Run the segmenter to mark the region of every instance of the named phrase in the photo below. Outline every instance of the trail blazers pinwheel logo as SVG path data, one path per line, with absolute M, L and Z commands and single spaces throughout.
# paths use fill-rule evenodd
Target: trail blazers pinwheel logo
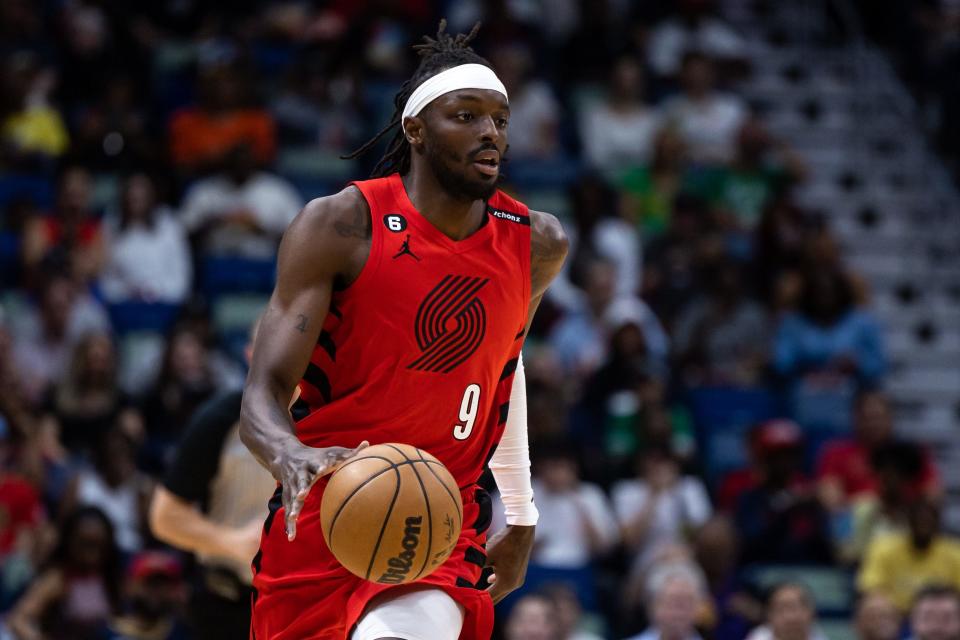
M 415 332 L 417 343 L 423 354 L 409 365 L 408 369 L 439 373 L 449 373 L 473 354 L 479 346 L 484 336 L 486 327 L 486 316 L 484 306 L 476 294 L 489 280 L 485 278 L 446 275 L 419 306 L 415 321 Z

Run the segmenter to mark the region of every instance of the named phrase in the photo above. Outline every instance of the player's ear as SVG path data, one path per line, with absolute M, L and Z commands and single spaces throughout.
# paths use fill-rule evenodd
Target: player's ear
M 407 141 L 413 146 L 417 146 L 423 143 L 424 127 L 423 120 L 417 116 L 412 117 L 408 117 L 403 120 L 403 127 Z

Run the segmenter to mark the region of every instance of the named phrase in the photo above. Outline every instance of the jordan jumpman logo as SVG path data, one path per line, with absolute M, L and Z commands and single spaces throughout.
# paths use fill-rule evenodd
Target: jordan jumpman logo
M 403 242 L 399 251 L 396 255 L 393 256 L 393 260 L 403 255 L 408 255 L 412 257 L 417 261 L 420 261 L 420 258 L 415 255 L 411 250 L 409 246 L 410 240 L 410 234 L 407 234 L 406 238 Z

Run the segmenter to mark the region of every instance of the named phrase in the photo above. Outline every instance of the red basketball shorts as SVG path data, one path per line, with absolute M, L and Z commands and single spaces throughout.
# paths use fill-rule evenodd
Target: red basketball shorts
M 494 617 L 492 600 L 484 590 L 476 588 L 486 559 L 484 552 L 485 533 L 490 521 L 490 498 L 479 486 L 462 491 L 464 522 L 458 543 L 448 560 L 432 574 L 412 584 L 400 585 L 385 585 L 367 581 L 351 574 L 338 563 L 329 550 L 322 535 L 320 519 L 320 501 L 326 482 L 326 477 L 315 485 L 305 503 L 297 522 L 297 537 L 288 542 L 284 528 L 284 515 L 279 488 L 270 503 L 270 514 L 265 522 L 260 549 L 253 562 L 254 586 L 251 640 L 349 640 L 349 634 L 371 600 L 386 590 L 401 592 L 425 587 L 442 589 L 465 608 L 465 619 L 459 640 L 489 640 L 492 634 Z

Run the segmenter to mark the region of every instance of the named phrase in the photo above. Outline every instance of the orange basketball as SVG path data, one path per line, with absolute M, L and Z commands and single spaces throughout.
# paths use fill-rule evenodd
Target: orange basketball
M 345 462 L 332 474 L 324 491 L 321 507 L 322 530 L 326 543 L 339 562 L 352 573 L 367 580 L 388 584 L 402 584 L 426 577 L 444 562 L 455 547 L 461 530 L 463 508 L 457 484 L 445 466 L 430 454 L 410 445 L 389 443 L 370 446 Z

